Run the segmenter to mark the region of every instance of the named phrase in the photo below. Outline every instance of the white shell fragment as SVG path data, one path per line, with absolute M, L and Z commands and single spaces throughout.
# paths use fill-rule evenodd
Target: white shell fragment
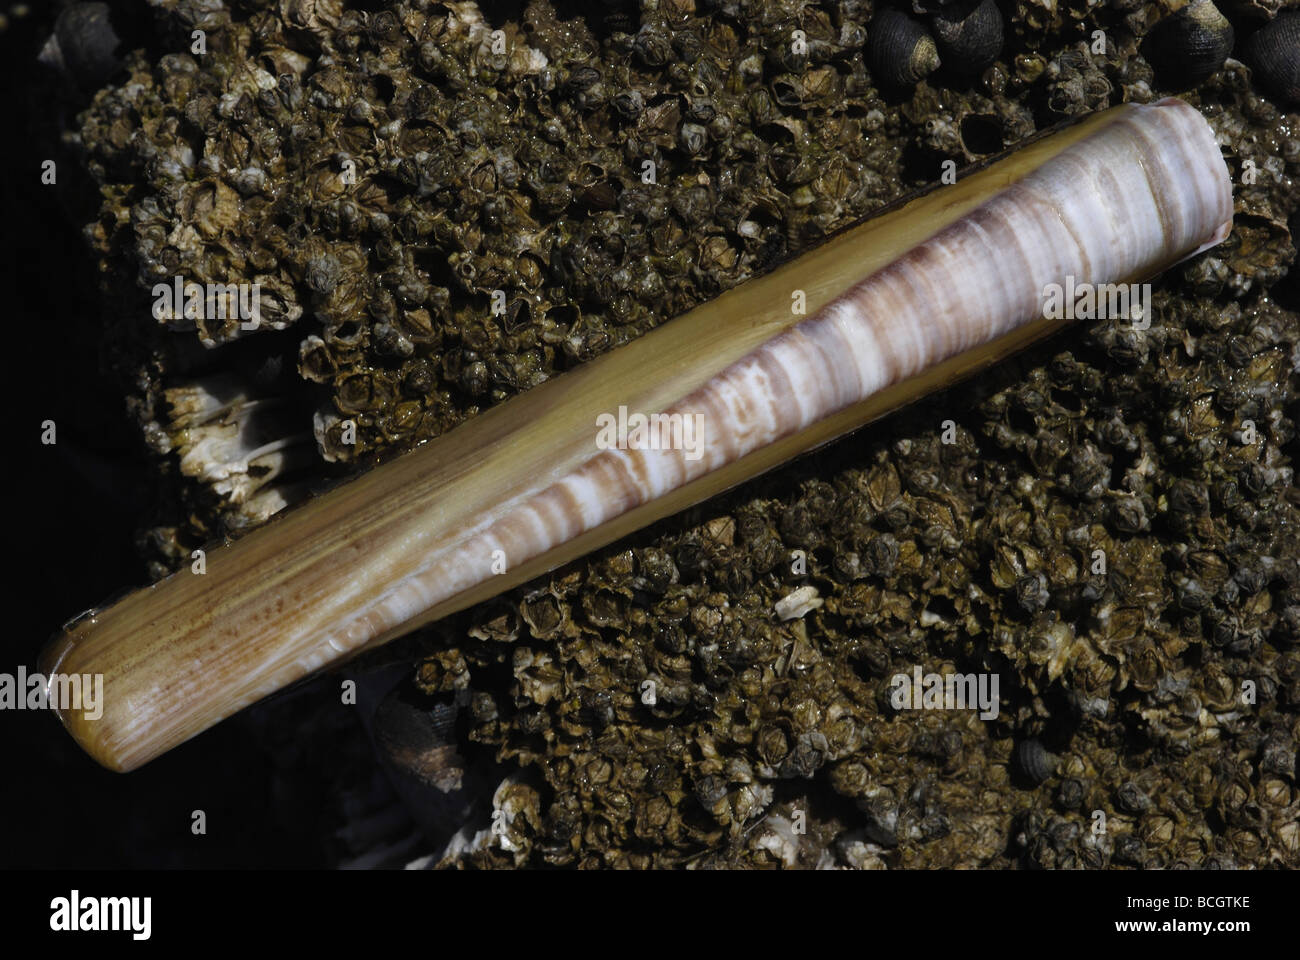
M 774 608 L 779 620 L 784 621 L 801 618 L 810 612 L 822 606 L 825 602 L 819 596 L 816 587 L 808 585 L 797 588 L 776 602 Z

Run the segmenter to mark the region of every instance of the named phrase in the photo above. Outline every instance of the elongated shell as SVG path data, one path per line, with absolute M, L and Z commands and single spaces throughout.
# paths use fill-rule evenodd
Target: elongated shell
M 322 667 L 501 591 L 736 484 L 1024 346 L 1064 323 L 1043 318 L 1044 288 L 1073 276 L 1078 283 L 1136 282 L 1226 237 L 1231 225 L 1232 195 L 1227 170 L 1206 121 L 1180 100 L 1120 107 L 1022 149 L 998 164 L 835 237 L 797 260 L 514 400 L 209 554 L 203 576 L 185 571 L 70 624 L 45 652 L 45 672 L 104 674 L 103 718 L 60 712 L 72 735 L 100 762 L 120 771 L 135 768 L 246 705 Z M 692 449 L 598 449 L 598 418 L 617 415 L 620 405 L 634 412 L 702 417 L 698 459 Z M 807 317 L 792 314 L 791 303 L 806 300 Z

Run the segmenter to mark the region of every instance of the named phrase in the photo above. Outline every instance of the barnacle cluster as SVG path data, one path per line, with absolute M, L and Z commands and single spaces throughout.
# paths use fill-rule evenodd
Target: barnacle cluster
M 144 542 L 160 573 L 208 535 L 258 523 L 320 481 L 416 444 L 749 278 L 917 185 L 938 181 L 942 161 L 975 162 L 1059 121 L 1108 105 L 1177 93 L 1198 104 L 1216 130 L 1236 177 L 1237 224 L 1230 240 L 1158 282 L 1147 329 L 1119 319 L 1091 321 L 996 372 L 428 631 L 416 680 L 445 735 L 448 703 L 459 703 L 463 747 L 505 767 L 487 813 L 453 842 L 442 862 L 464 866 L 1300 866 L 1300 501 L 1294 474 L 1300 335 L 1295 264 L 1300 113 L 1253 65 L 1224 54 L 1190 90 L 1146 54 L 1185 35 L 1219 59 L 1223 41 L 1169 22 L 1190 5 L 1019 1 L 999 4 L 694 0 L 602 4 L 580 17 L 532 0 L 513 16 L 490 3 L 156 0 L 160 56 L 137 51 L 81 118 L 78 140 L 104 203 L 87 232 L 104 265 L 108 351 L 173 492 Z M 871 68 L 872 23 L 900 17 L 939 33 L 973 15 L 998 17 L 997 52 L 968 69 L 914 70 L 902 92 Z M 999 675 L 1000 713 L 895 709 L 889 679 L 914 668 Z M 150 288 L 177 275 L 197 283 L 259 283 L 263 307 L 256 323 L 151 312 Z M 1252 51 L 1266 48 L 1290 1 L 1221 5 Z M 193 30 L 205 31 L 206 53 L 190 53 Z
M 274 358 L 301 397 L 303 380 L 317 387 L 311 429 L 326 461 L 364 462 L 439 434 L 473 413 L 628 340 L 771 265 L 896 195 L 900 150 L 891 138 L 871 136 L 885 121 L 884 105 L 866 78 L 860 54 L 865 12 L 766 9 L 757 16 L 692 17 L 689 3 L 601 23 L 559 18 L 548 2 L 528 3 L 519 22 L 490 23 L 474 3 L 399 3 L 374 11 L 288 2 L 279 4 L 164 4 L 177 51 L 153 61 L 135 54 L 124 82 L 101 93 L 81 126 L 87 162 L 108 201 L 91 232 L 130 314 L 141 315 L 147 289 L 178 275 L 197 283 L 259 283 L 261 322 L 166 316 L 148 354 L 129 358 L 140 418 L 162 452 L 174 444 L 179 425 L 167 392 L 191 374 L 169 354 L 231 343 Z M 249 511 L 209 486 L 205 515 L 214 496 L 226 525 L 246 525 Z M 207 54 L 189 53 L 190 27 L 206 29 Z M 279 381 L 264 396 L 282 400 Z

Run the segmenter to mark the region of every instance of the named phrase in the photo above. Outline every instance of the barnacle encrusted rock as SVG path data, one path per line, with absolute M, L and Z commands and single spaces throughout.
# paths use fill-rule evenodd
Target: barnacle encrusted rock
M 1236 230 L 1224 245 L 1181 266 L 1155 286 L 1147 329 L 1118 318 L 1091 321 L 982 378 L 427 632 L 417 680 L 432 705 L 459 694 L 468 743 L 507 768 L 485 822 L 469 824 L 443 860 L 460 866 L 1300 866 L 1296 750 L 1300 737 L 1300 507 L 1294 470 L 1300 338 L 1295 258 L 1300 117 L 1232 59 L 1187 97 L 1210 121 L 1236 178 Z M 1143 39 L 1181 5 L 1012 3 L 1000 54 L 977 78 L 955 83 L 941 70 L 905 94 L 885 89 L 863 58 L 876 3 L 749 2 L 607 4 L 581 18 L 531 0 L 513 22 L 471 3 L 158 0 L 157 53 L 127 53 L 125 79 L 97 94 L 76 135 L 103 202 L 87 233 L 105 269 L 106 352 L 175 492 L 142 542 L 161 573 L 210 536 L 260 522 L 319 483 L 422 441 L 751 277 L 886 202 L 1068 117 L 1170 93 L 1140 52 Z M 898 709 L 890 680 L 914 669 L 1000 677 L 998 712 Z M 152 286 L 178 276 L 200 284 L 260 284 L 259 321 L 152 312 Z M 192 29 L 206 31 L 206 53 L 190 53 Z

